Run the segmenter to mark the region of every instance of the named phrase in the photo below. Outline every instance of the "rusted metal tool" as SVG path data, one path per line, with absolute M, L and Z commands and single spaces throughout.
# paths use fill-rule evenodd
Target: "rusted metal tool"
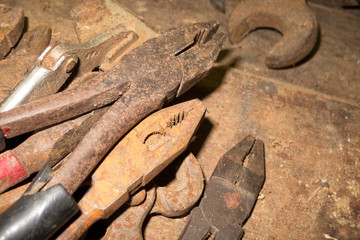
M 194 208 L 190 222 L 185 230 L 181 239 L 212 239 L 227 240 L 240 239 L 243 234 L 242 226 L 251 213 L 265 179 L 265 167 L 264 146 L 262 141 L 251 136 L 248 136 L 239 143 L 222 157 L 219 162 L 205 189 L 204 197 L 202 198 L 198 207 Z
M 77 77 L 81 77 L 87 73 L 91 73 L 92 70 L 97 67 L 102 67 L 102 63 L 113 60 L 109 54 L 115 47 L 120 50 L 122 46 L 132 43 L 130 41 L 136 41 L 137 35 L 132 31 L 128 29 L 123 25 L 118 25 L 115 28 L 103 33 L 84 43 L 74 44 L 54 42 L 47 47 L 37 60 L 33 67 L 12 91 L 6 99 L 1 103 L 0 108 L 1 112 L 7 111 L 22 104 L 50 95 L 57 92 L 70 75 L 76 69 Z M 111 52 L 111 55 L 116 54 Z
M 0 59 L 3 59 L 7 55 L 10 50 L 18 41 L 22 33 L 24 25 L 24 14 L 22 8 L 12 8 L 4 4 L 0 4 Z
M 104 2 L 97 0 L 89 0 L 81 3 L 71 11 L 73 18 L 76 32 L 81 43 L 73 44 L 54 42 L 40 55 L 33 67 L 29 72 L 2 103 L 0 106 L 0 111 L 6 111 L 29 101 L 32 101 L 57 92 L 69 76 L 76 71 L 76 77 L 79 78 L 97 68 L 106 71 L 115 66 L 123 55 L 141 44 L 146 40 L 156 35 L 156 33 L 122 6 L 109 0 Z M 101 9 L 105 11 L 98 11 Z
M 45 165 L 52 166 L 72 151 L 80 140 L 91 127 L 102 115 L 105 109 L 103 108 L 83 116 L 60 124 L 44 130 L 32 136 L 19 146 L 12 150 L 1 155 L 0 168 L 0 192 L 22 180 L 30 174 L 39 170 Z M 122 57 L 127 52 L 139 45 L 149 38 L 157 34 L 134 16 L 126 9 L 118 4 L 111 1 L 102 2 L 97 0 L 92 0 L 87 2 L 83 2 L 71 12 L 76 13 L 75 22 L 78 35 L 82 37 L 80 42 L 85 42 L 95 38 L 104 31 L 113 29 L 114 23 L 121 22 L 136 32 L 139 39 L 134 42 L 125 42 L 125 45 L 116 45 L 116 48 L 112 50 L 112 57 L 111 61 L 103 61 L 100 68 L 105 71 L 109 68 L 109 64 L 113 64 L 119 61 L 117 59 Z M 103 4 L 106 11 L 91 11 L 88 7 L 94 7 L 99 8 L 99 4 Z M 77 85 L 84 81 L 78 75 L 76 78 Z M 96 26 L 93 26 L 93 19 L 96 19 Z M 76 87 L 76 84 L 71 84 L 69 88 Z M 111 27 L 109 19 L 113 20 Z M 93 18 L 89 18 L 89 11 Z M 93 77 L 99 73 L 92 73 Z M 86 78 L 90 78 L 89 74 L 86 74 Z M 84 3 L 93 3 L 88 5 Z
M 31 136 L 25 141 L 14 149 L 6 151 L 0 155 L 0 193 L 12 186 L 27 178 L 31 174 L 40 170 L 46 165 L 51 167 L 54 165 L 72 151 L 81 139 L 93 125 L 104 113 L 108 108 L 107 106 L 72 120 L 67 121 L 49 128 L 41 131 Z
M 70 13 L 74 23 L 75 31 L 80 42 L 88 41 L 102 32 L 110 30 L 120 23 L 136 33 L 138 39 L 130 43 L 126 49 L 122 47 L 121 51 L 117 51 L 120 46 L 114 48 L 109 55 L 113 61 L 103 62 L 101 68 L 102 70 L 111 68 L 117 62 L 113 60 L 118 58 L 120 54 L 128 53 L 134 48 L 140 46 L 145 41 L 157 35 L 157 33 L 149 27 L 142 21 L 131 13 L 127 8 L 119 3 L 112 0 L 87 0 L 82 2 L 74 8 L 72 9 Z
M 155 185 L 149 190 L 147 192 L 146 198 L 143 203 L 137 206 L 130 206 L 119 215 L 109 226 L 103 239 L 143 239 L 143 228 L 142 226 L 146 216 L 149 214 L 160 214 L 169 217 L 177 217 L 186 213 L 196 204 L 202 193 L 204 185 L 204 179 L 201 168 L 195 157 L 190 153 L 189 153 L 176 161 L 176 165 L 172 164 L 161 173 L 155 180 Z M 156 183 L 156 179 L 163 181 L 162 177 L 166 179 L 169 177 L 169 172 L 175 173 L 175 178 L 169 183 L 164 186 L 159 187 Z M 177 162 L 181 159 L 180 163 Z M 166 177 L 164 176 L 166 172 Z
M 164 102 L 168 102 L 186 91 L 206 75 L 212 66 L 221 48 L 225 34 L 216 32 L 219 25 L 215 22 L 195 24 L 170 30 L 147 41 L 127 55 L 123 57 L 119 64 L 115 67 L 104 77 L 104 81 L 131 81 L 130 89 L 121 98 L 117 100 L 82 140 L 76 148 L 63 161 L 61 166 L 47 186 L 51 186 L 61 183 L 70 193 L 74 192 L 116 142 L 133 126 L 151 112 L 161 108 Z
M 75 88 L 60 92 L 60 93 L 25 104 L 5 112 L 0 112 L 0 126 L 5 138 L 10 138 L 60 122 L 104 106 L 113 102 L 119 98 L 129 87 L 129 82 L 123 81 L 108 81 L 105 76 L 103 78 L 101 75 L 95 78 L 89 79 L 84 83 Z
M 267 54 L 265 61 L 266 65 L 271 68 L 281 68 L 293 65 L 301 60 L 309 54 L 316 44 L 318 33 L 318 24 L 315 15 L 307 5 L 305 0 L 242 0 L 233 10 L 228 19 L 227 26 L 229 37 L 231 43 L 236 43 L 240 41 L 249 34 L 254 29 L 264 27 L 273 28 L 282 33 L 283 37 Z
M 147 184 L 184 151 L 192 137 L 205 113 L 205 108 L 199 99 L 191 100 L 159 111 L 149 116 L 134 128 L 130 133 L 126 135 L 106 157 L 99 167 L 92 176 L 92 182 L 91 187 L 80 201 L 78 205 L 81 211 L 81 215 L 59 236 L 59 239 L 78 239 L 96 220 L 107 218 L 129 199 L 129 196 Z M 167 199 L 171 199 L 175 196 L 170 192 L 163 193 Z M 164 208 L 163 203 L 159 201 L 157 209 L 159 211 Z

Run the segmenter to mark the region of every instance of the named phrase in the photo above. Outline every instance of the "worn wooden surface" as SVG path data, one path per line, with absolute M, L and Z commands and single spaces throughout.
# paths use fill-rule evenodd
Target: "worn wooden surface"
M 281 34 L 268 29 L 254 31 L 237 45 L 233 46 L 227 42 L 219 58 L 217 65 L 209 75 L 178 101 L 197 97 L 203 100 L 208 109 L 206 117 L 189 149 L 196 155 L 208 180 L 220 157 L 245 136 L 251 134 L 262 139 L 265 143 L 266 159 L 266 180 L 254 211 L 244 227 L 245 231 L 244 239 L 360 239 L 360 233 L 360 75 L 360 18 L 355 10 L 345 11 L 339 8 L 334 8 L 333 2 L 322 5 L 325 1 L 315 0 L 310 5 L 316 14 L 320 27 L 320 38 L 316 48 L 311 55 L 297 66 L 281 70 L 269 70 L 264 63 L 265 54 L 277 40 L 281 38 Z M 140 16 L 157 31 L 161 31 L 184 24 L 213 19 L 217 19 L 224 25 L 230 10 L 236 4 L 236 0 L 228 0 L 226 4 L 227 16 L 215 11 L 207 0 L 192 1 L 188 0 L 120 0 L 123 4 Z M 79 1 L 43 1 L 7 0 L 3 2 L 18 6 L 24 6 L 29 28 L 45 22 L 53 27 L 53 40 L 76 41 L 69 13 L 70 8 Z M 155 216 L 149 219 L 145 233 L 146 239 L 177 239 L 180 224 L 185 221 L 177 219 L 166 219 Z M 104 224 L 99 224 L 90 230 L 98 234 L 89 234 L 87 238 L 100 235 L 99 230 Z

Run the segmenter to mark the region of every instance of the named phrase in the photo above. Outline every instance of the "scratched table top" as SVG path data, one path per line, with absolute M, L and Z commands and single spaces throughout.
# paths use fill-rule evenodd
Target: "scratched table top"
M 208 76 L 176 102 L 194 98 L 202 99 L 207 108 L 207 114 L 194 140 L 189 147 L 202 166 L 206 179 L 209 179 L 220 157 L 248 134 L 261 138 L 265 142 L 266 160 L 266 180 L 250 219 L 246 222 L 244 239 L 358 239 L 360 235 L 360 40 L 360 10 L 344 10 L 326 1 L 315 0 L 308 3 L 317 16 L 320 27 L 320 38 L 313 52 L 306 59 L 296 66 L 280 70 L 269 70 L 264 63 L 265 54 L 281 37 L 280 33 L 267 29 L 255 30 L 237 45 L 231 45 L 227 40 L 215 66 Z M 159 0 L 155 1 L 137 0 L 121 0 L 120 2 L 130 9 L 158 32 L 174 27 L 195 22 L 217 19 L 224 27 L 228 16 L 237 1 L 231 0 L 226 1 L 226 14 L 218 13 L 207 0 Z M 77 42 L 69 12 L 80 1 L 76 0 L 57 1 L 53 0 L 44 1 L 3 0 L 7 5 L 23 7 L 28 29 L 47 23 L 52 29 L 52 41 Z M 153 216 L 146 221 L 145 239 L 176 239 L 187 218 L 169 219 L 159 216 Z M 102 222 L 94 225 L 86 238 L 100 238 L 106 223 Z M 0 98 L 5 97 L 7 83 L 1 82 Z

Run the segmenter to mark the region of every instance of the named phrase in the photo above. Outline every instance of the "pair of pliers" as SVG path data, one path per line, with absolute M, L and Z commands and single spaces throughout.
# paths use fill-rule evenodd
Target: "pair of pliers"
M 92 183 L 90 188 L 80 201 L 78 205 L 81 211 L 81 215 L 59 236 L 59 239 L 78 239 L 92 224 L 101 219 L 107 218 L 117 210 L 122 205 L 129 200 L 130 196 L 146 185 L 183 152 L 186 148 L 205 113 L 205 108 L 200 100 L 192 100 L 159 111 L 153 114 L 144 120 L 122 139 L 116 147 L 109 153 L 101 164 L 96 170 L 92 176 Z M 196 188 L 196 196 L 192 196 L 195 192 L 190 191 L 186 196 L 191 196 L 191 204 L 185 204 L 191 206 L 196 203 L 202 192 L 202 189 Z M 173 196 L 166 196 L 166 199 L 171 200 Z M 201 184 L 202 178 L 199 182 L 197 177 L 197 184 Z M 199 167 L 196 171 L 202 173 Z M 185 183 L 189 179 L 184 179 Z M 178 214 L 184 213 L 179 211 Z M 191 184 L 195 184 L 194 180 Z M 169 195 L 173 194 L 168 192 Z
M 265 166 L 264 145 L 262 141 L 251 136 L 248 136 L 240 142 L 225 154 L 221 158 L 205 189 L 204 196 L 200 202 L 199 206 L 193 209 L 191 219 L 188 226 L 183 230 L 182 240 L 203 239 L 209 239 L 228 240 L 241 239 L 243 232 L 242 227 L 246 220 L 249 216 L 254 206 L 265 179 Z
M 151 112 L 161 108 L 164 103 L 183 93 L 205 76 L 213 64 L 221 48 L 224 38 L 224 33 L 217 33 L 218 23 L 213 22 L 195 24 L 170 30 L 151 39 L 124 57 L 116 67 L 103 74 L 99 74 L 78 87 L 66 90 L 59 93 L 24 105 L 0 114 L 0 135 L 4 134 L 5 138 L 9 138 L 53 124 L 105 105 L 117 100 L 93 128 L 84 138 L 69 156 L 67 162 L 78 162 L 74 164 L 70 163 L 64 165 L 60 179 L 55 175 L 56 182 L 68 185 L 72 193 L 112 146 L 135 124 Z M 12 155 L 11 165 L 8 157 L 0 161 L 0 165 L 9 170 L 0 175 L 0 181 L 7 183 L 0 191 L 18 182 L 39 169 L 27 166 L 31 164 L 23 164 L 24 159 L 17 159 Z M 16 175 L 12 178 L 5 178 L 11 174 Z M 73 168 L 74 165 L 78 165 L 80 169 Z M 73 172 L 78 170 L 81 174 Z
M 52 174 L 46 171 L 32 183 L 22 198 L 3 213 L 0 217 L 0 235 L 7 239 L 42 239 L 51 236 L 72 216 L 80 209 L 82 214 L 58 237 L 62 239 L 77 239 L 97 220 L 109 217 L 113 213 L 128 200 L 130 196 L 146 185 L 185 150 L 195 132 L 205 113 L 205 108 L 200 100 L 195 99 L 159 111 L 146 118 L 124 137 L 106 157 L 93 174 L 91 187 L 78 204 L 79 208 L 63 186 L 59 184 L 46 188 L 46 182 L 52 178 Z
M 195 205 L 202 194 L 204 186 L 204 179 L 200 165 L 195 157 L 191 153 L 187 153 L 181 155 L 178 159 L 169 166 L 154 180 L 152 184 L 146 186 L 146 196 L 141 191 L 134 196 L 139 203 L 139 195 L 144 197 L 142 204 L 137 205 L 132 196 L 128 207 L 118 213 L 113 214 L 111 217 L 112 221 L 106 232 L 102 240 L 119 239 L 143 239 L 143 225 L 145 218 L 149 215 L 155 214 L 164 216 L 170 218 L 178 217 L 185 214 Z

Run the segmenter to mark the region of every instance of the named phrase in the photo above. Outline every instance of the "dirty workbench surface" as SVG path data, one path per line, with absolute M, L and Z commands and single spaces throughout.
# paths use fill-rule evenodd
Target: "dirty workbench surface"
M 360 17 L 353 9 L 349 12 L 330 6 L 321 5 L 322 0 L 309 4 L 317 17 L 320 27 L 320 38 L 315 49 L 306 60 L 294 67 L 281 70 L 270 70 L 264 65 L 265 54 L 277 40 L 281 38 L 280 34 L 271 30 L 258 30 L 252 33 L 239 44 L 232 46 L 227 41 L 215 67 L 205 79 L 177 101 L 198 97 L 202 100 L 208 109 L 207 114 L 190 149 L 201 163 L 205 175 L 208 180 L 220 157 L 245 136 L 251 134 L 262 139 L 265 143 L 266 159 L 266 180 L 252 215 L 244 227 L 245 231 L 244 239 L 360 239 L 360 40 Z M 138 0 L 121 0 L 120 2 L 130 9 L 156 30 L 160 32 L 169 28 L 205 20 L 218 19 L 223 26 L 232 7 L 236 5 L 236 0 L 227 0 L 226 5 L 227 15 L 215 11 L 207 0 L 158 0 L 154 1 Z M 53 28 L 53 40 L 77 41 L 70 18 L 69 11 L 79 0 L 65 1 L 8 0 L 3 2 L 15 6 L 23 6 L 30 28 L 45 22 Z M 177 228 L 173 228 L 174 223 L 183 224 L 183 219 L 165 219 L 155 215 L 148 221 L 145 233 L 146 239 L 176 239 L 178 232 Z M 96 232 L 96 226 L 91 230 Z

